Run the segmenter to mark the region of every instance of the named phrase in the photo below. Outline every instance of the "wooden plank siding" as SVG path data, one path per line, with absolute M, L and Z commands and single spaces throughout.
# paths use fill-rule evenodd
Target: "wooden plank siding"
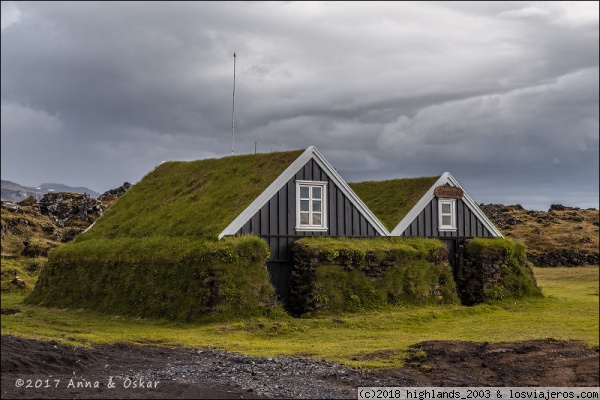
M 311 160 L 283 187 L 253 216 L 249 219 L 237 233 L 242 234 L 255 234 L 262 237 L 277 237 L 330 236 L 345 236 L 368 237 L 377 236 L 376 230 L 333 182 L 315 161 Z M 327 212 L 328 232 L 296 231 L 296 180 L 307 180 L 327 182 Z
M 457 229 L 453 232 L 438 232 L 438 201 L 435 197 L 431 202 L 429 202 L 421 212 L 410 224 L 400 236 L 415 236 L 426 237 L 449 238 L 486 237 L 494 237 L 491 233 L 461 199 L 457 200 L 456 208 L 457 216 Z
M 375 227 L 368 221 L 319 166 L 314 160 L 310 160 L 253 216 L 244 224 L 237 234 L 255 234 L 266 240 L 269 244 L 271 252 L 270 258 L 267 262 L 267 268 L 280 299 L 285 303 L 290 293 L 289 285 L 291 274 L 292 255 L 290 249 L 293 242 L 299 238 L 309 236 L 342 236 L 365 237 L 379 236 Z M 296 231 L 296 180 L 318 181 L 327 182 L 327 196 L 326 200 L 328 231 Z

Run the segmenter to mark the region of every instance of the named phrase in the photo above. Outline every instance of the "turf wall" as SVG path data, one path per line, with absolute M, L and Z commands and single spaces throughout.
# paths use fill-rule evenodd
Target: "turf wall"
M 192 322 L 196 317 L 215 313 L 241 315 L 260 313 L 273 306 L 274 291 L 264 264 L 269 255 L 268 245 L 261 239 L 253 236 L 241 236 L 215 241 L 183 241 L 177 238 L 98 240 L 62 245 L 50 252 L 48 262 L 27 302 L 46 306 L 86 308 L 108 313 L 185 321 Z
M 411 238 L 383 238 L 361 239 L 339 238 L 304 238 L 296 241 L 293 246 L 294 263 L 292 273 L 291 301 L 290 307 L 293 314 L 298 315 L 321 310 L 342 311 L 354 311 L 377 308 L 389 304 L 458 303 L 456 287 L 447 259 L 448 255 L 446 245 L 435 239 Z

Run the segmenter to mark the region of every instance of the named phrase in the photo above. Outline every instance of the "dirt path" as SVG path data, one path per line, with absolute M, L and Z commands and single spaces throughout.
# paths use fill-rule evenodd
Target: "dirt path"
M 579 342 L 565 342 L 549 340 L 494 344 L 451 341 L 435 341 L 423 342 L 415 345 L 417 357 L 406 361 L 408 367 L 380 372 L 352 369 L 338 364 L 302 358 L 284 357 L 274 358 L 254 358 L 221 351 L 174 348 L 141 347 L 123 344 L 95 347 L 91 349 L 72 348 L 55 343 L 17 338 L 3 335 L 1 340 L 2 398 L 271 398 L 356 398 L 356 389 L 360 386 L 553 386 L 599 386 L 599 352 Z M 107 387 L 110 382 L 114 384 L 113 388 Z

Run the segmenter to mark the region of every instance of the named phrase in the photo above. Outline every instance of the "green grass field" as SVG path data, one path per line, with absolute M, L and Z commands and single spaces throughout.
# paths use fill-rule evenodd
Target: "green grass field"
M 472 306 L 446 305 L 387 308 L 377 312 L 346 314 L 322 314 L 316 317 L 296 319 L 281 314 L 253 319 L 222 322 L 207 321 L 187 324 L 102 314 L 84 310 L 36 307 L 23 304 L 24 292 L 2 291 L 2 309 L 19 309 L 19 313 L 2 316 L 1 323 L 2 334 L 57 341 L 70 344 L 87 346 L 98 344 L 125 342 L 143 345 L 184 346 L 200 348 L 211 347 L 257 356 L 298 355 L 341 362 L 371 368 L 401 366 L 409 345 L 426 340 L 465 340 L 483 342 L 510 342 L 537 339 L 578 340 L 597 347 L 599 343 L 599 270 L 598 265 L 578 268 L 533 268 L 537 279 L 545 297 Z

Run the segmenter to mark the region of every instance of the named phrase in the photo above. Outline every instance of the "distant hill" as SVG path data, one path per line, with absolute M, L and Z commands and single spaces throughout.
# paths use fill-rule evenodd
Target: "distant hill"
M 31 187 L 23 186 L 17 183 L 5 180 L 1 180 L 1 199 L 6 201 L 19 202 L 24 200 L 31 196 L 33 196 L 37 201 L 41 200 L 44 194 L 54 192 L 66 192 L 82 194 L 86 193 L 90 195 L 91 198 L 98 198 L 101 194 L 85 187 L 73 187 L 62 184 L 54 183 L 44 183 L 37 187 Z
M 54 183 L 43 183 L 38 187 L 42 190 L 48 192 L 69 192 L 81 194 L 87 193 L 93 198 L 98 198 L 101 194 L 86 187 L 73 187 L 62 184 Z

